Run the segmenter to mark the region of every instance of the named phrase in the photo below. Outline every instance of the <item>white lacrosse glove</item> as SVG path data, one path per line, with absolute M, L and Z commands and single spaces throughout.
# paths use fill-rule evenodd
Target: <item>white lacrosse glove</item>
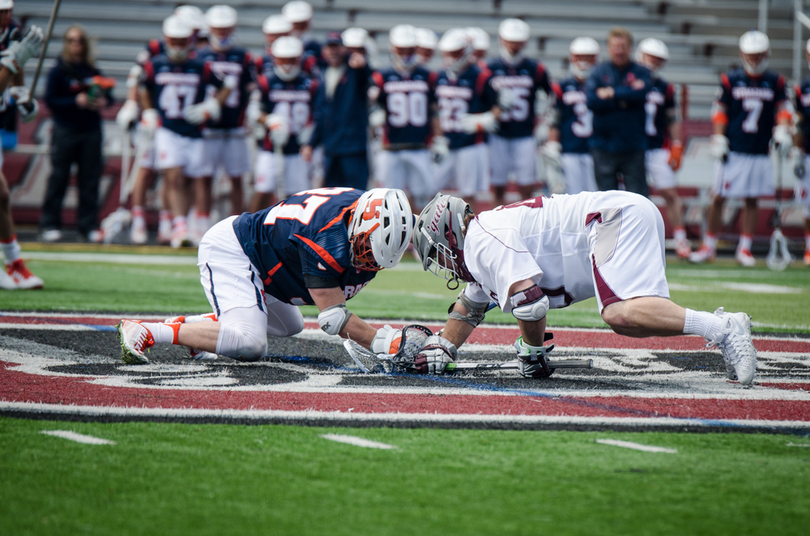
M 6 50 L 0 53 L 0 64 L 9 69 L 12 73 L 17 74 L 24 66 L 27 61 L 38 53 L 41 44 L 43 40 L 43 32 L 41 28 L 33 25 L 21 41 L 12 41 Z
M 545 378 L 550 376 L 554 370 L 549 368 L 546 356 L 554 349 L 554 345 L 544 346 L 536 346 L 530 345 L 524 342 L 522 336 L 515 341 L 514 346 L 517 352 L 519 371 L 522 376 L 529 378 Z
M 535 140 L 538 145 L 542 145 L 548 140 L 549 134 L 549 125 L 545 122 L 540 122 L 534 129 L 533 133 Z
M 130 125 L 137 120 L 139 112 L 139 106 L 135 100 L 126 100 L 119 111 L 116 117 L 116 122 L 121 128 L 125 130 L 129 129 Z
M 772 140 L 774 148 L 780 158 L 787 158 L 793 145 L 793 140 L 788 125 L 780 124 L 774 128 Z
M 434 136 L 429 147 L 429 150 L 435 163 L 440 164 L 442 163 L 449 153 L 449 139 L 443 136 Z
M 467 114 L 462 117 L 460 121 L 461 127 L 464 132 L 471 134 L 482 132 L 495 132 L 497 128 L 497 120 L 492 112 L 488 111 L 483 113 L 475 114 Z
M 269 132 L 272 141 L 274 146 L 283 147 L 289 139 L 290 133 L 288 122 L 286 117 L 280 114 L 267 114 L 265 121 L 265 126 Z
M 805 153 L 803 149 L 799 147 L 794 146 L 791 150 L 789 156 L 791 162 L 793 171 L 796 178 L 801 179 L 804 177 L 806 170 L 804 161 L 805 157 Z
M 402 337 L 402 330 L 392 328 L 390 325 L 386 325 L 382 328 L 378 329 L 372 342 L 370 348 L 373 353 L 378 354 L 383 354 L 392 355 L 398 353 Z
M 148 108 L 143 111 L 141 115 L 140 134 L 145 140 L 150 141 L 154 138 L 155 132 L 160 122 L 159 112 L 153 108 Z
M 309 145 L 315 128 L 314 124 L 310 123 L 299 130 L 296 136 L 297 141 L 300 146 Z
M 369 114 L 368 122 L 370 127 L 375 128 L 380 127 L 386 124 L 387 116 L 385 110 L 381 108 L 377 108 Z
M 545 171 L 546 179 L 549 189 L 552 194 L 560 194 L 565 193 L 567 189 L 567 185 L 564 174 L 561 157 L 561 143 L 557 141 L 548 141 L 539 148 Z
M 183 113 L 184 118 L 189 124 L 198 125 L 204 123 L 210 120 L 214 122 L 218 121 L 221 115 L 221 104 L 214 98 L 209 98 L 200 103 L 186 107 Z
M 38 103 L 36 99 L 31 99 L 30 97 L 28 88 L 21 86 L 16 86 L 9 88 L 9 95 L 14 102 L 20 115 L 20 118 L 25 124 L 35 119 L 38 112 Z
M 255 90 L 251 95 L 250 99 L 246 108 L 245 117 L 245 122 L 255 139 L 260 140 L 264 139 L 266 134 L 266 130 L 263 124 L 260 120 L 262 113 L 261 104 L 258 95 L 260 90 Z
M 710 139 L 710 152 L 712 157 L 724 163 L 727 162 L 729 150 L 729 141 L 727 137 L 721 134 L 713 134 Z
M 447 365 L 456 360 L 457 354 L 457 348 L 448 340 L 438 335 L 434 335 L 427 338 L 424 345 L 417 356 L 414 361 L 414 369 L 417 373 L 424 374 L 438 374 L 442 373 Z

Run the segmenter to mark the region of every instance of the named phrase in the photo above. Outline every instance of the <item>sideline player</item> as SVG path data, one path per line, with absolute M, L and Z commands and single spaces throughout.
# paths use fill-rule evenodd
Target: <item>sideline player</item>
M 490 36 L 486 31 L 479 27 L 469 27 L 465 29 L 471 42 L 472 48 L 471 54 L 473 63 L 483 70 L 487 68 L 486 57 L 489 51 L 490 45 Z
M 378 102 L 383 111 L 385 119 L 382 123 L 381 150 L 377 155 L 375 170 L 383 186 L 405 190 L 410 194 L 412 207 L 421 210 L 437 191 L 433 182 L 433 171 L 430 153 L 427 149 L 427 143 L 431 133 L 431 115 L 433 108 L 432 86 L 435 82 L 435 76 L 419 65 L 416 55 L 416 29 L 410 25 L 398 25 L 389 30 L 389 46 L 392 68 L 372 73 L 372 81 L 379 89 Z
M 7 106 L 6 89 L 19 87 L 17 101 L 23 117 L 36 115 L 37 110 L 36 101 L 31 100 L 31 108 L 26 102 L 27 92 L 23 86 L 23 67 L 28 60 L 39 52 L 43 37 L 42 29 L 33 25 L 22 39 L 18 38 L 19 27 L 11 18 L 12 2 L 0 3 L 0 25 L 3 29 L 4 36 L 0 43 L 0 93 L 2 93 L 2 107 Z M 41 289 L 44 285 L 42 279 L 31 273 L 20 256 L 21 248 L 17 240 L 11 211 L 9 186 L 4 174 L 0 170 L 0 246 L 5 262 L 5 271 L 0 270 L 0 289 L 8 290 L 21 289 Z M 2 155 L 0 151 L 0 168 L 2 165 Z
M 273 76 L 273 63 L 272 46 L 275 41 L 281 37 L 292 35 L 291 34 L 293 26 L 285 16 L 280 14 L 270 16 L 265 19 L 262 25 L 262 31 L 265 37 L 265 43 L 264 54 L 255 56 L 255 66 L 256 74 L 260 75 L 264 74 L 268 76 Z
M 545 357 L 551 347 L 543 347 L 547 312 L 596 296 L 601 318 L 618 334 L 633 337 L 700 335 L 721 349 L 729 378 L 738 378 L 741 384 L 751 384 L 756 370 L 756 351 L 751 340 L 749 315 L 742 313 L 725 313 L 721 307 L 713 314 L 685 309 L 671 301 L 665 274 L 664 226 L 660 212 L 648 198 L 630 192 L 612 191 L 534 198 L 475 215 L 463 199 L 438 194 L 418 217 L 414 229 L 414 243 L 426 270 L 457 283 L 459 279 L 467 282 L 451 312 L 441 336 L 429 339 L 420 356 L 426 372 L 439 373 L 456 355 L 456 351 L 482 319 L 491 299 L 496 300 L 502 311 L 516 317 L 521 334 L 515 343 L 522 376 L 547 377 L 550 373 Z
M 437 170 L 437 186 L 441 190 L 454 181 L 460 196 L 473 197 L 479 192 L 487 192 L 489 188 L 489 159 L 486 144 L 486 134 L 495 130 L 497 126 L 497 96 L 489 83 L 491 73 L 486 69 L 482 70 L 474 61 L 471 42 L 467 31 L 463 29 L 450 29 L 439 40 L 438 48 L 441 54 L 444 67 L 438 74 L 434 91 L 434 98 L 437 104 L 438 114 L 434 119 L 434 136 L 430 149 L 439 164 Z
M 498 107 L 502 110 L 498 117 L 497 131 L 489 135 L 489 156 L 495 207 L 503 204 L 509 173 L 514 173 L 521 200 L 531 197 L 536 184 L 536 142 L 533 134 L 537 119 L 535 113 L 535 103 L 538 90 L 550 96 L 552 92 L 550 80 L 544 65 L 539 61 L 524 57 L 523 53 L 530 36 L 529 25 L 520 19 L 505 19 L 499 25 L 498 31 L 500 56 L 490 62 L 488 67 L 492 74 L 490 84 L 498 95 Z
M 741 266 L 752 267 L 757 263 L 751 252 L 752 241 L 758 218 L 758 197 L 773 195 L 775 191 L 772 163 L 767 153 L 772 140 L 779 159 L 787 156 L 793 143 L 789 128 L 794 109 L 787 95 L 785 77 L 767 69 L 770 53 L 769 39 L 764 33 L 752 30 L 742 35 L 739 44 L 742 67 L 721 75 L 721 83 L 712 114 L 713 132 L 710 148 L 716 160 L 712 202 L 709 208 L 707 229 L 701 246 L 690 257 L 691 262 L 700 263 L 714 260 L 716 253 L 717 234 L 721 228 L 723 207 L 727 198 L 744 199 L 745 204 L 742 212 L 741 233 L 735 256 Z
M 304 64 L 313 68 L 325 69 L 327 65 L 322 55 L 322 45 L 309 34 L 310 26 L 313 15 L 313 8 L 308 2 L 301 0 L 294 0 L 289 2 L 282 7 L 282 13 L 291 23 L 293 27 L 291 35 L 295 36 L 301 40 L 303 44 L 305 53 Z M 314 63 L 309 59 L 314 57 Z
M 301 65 L 304 52 L 302 42 L 297 37 L 287 36 L 278 39 L 273 43 L 272 52 L 274 59 L 272 76 L 259 75 L 260 109 L 257 121 L 266 127 L 267 132 L 256 158 L 254 193 L 248 210 L 255 212 L 275 203 L 278 177 L 282 172 L 286 196 L 309 189 L 309 165 L 299 153 L 302 145 L 302 137 L 313 122 L 312 105 L 318 84 L 317 80 L 302 71 Z
M 374 278 L 379 270 L 397 265 L 411 239 L 413 216 L 404 193 L 398 190 L 374 189 L 367 192 L 346 188 L 325 188 L 301 192 L 270 208 L 227 218 L 211 228 L 200 243 L 198 258 L 202 283 L 215 316 L 180 317 L 164 323 L 122 320 L 119 326 L 123 360 L 129 363 L 148 363 L 144 352 L 155 344 L 178 344 L 190 347 L 192 355 L 209 357 L 214 353 L 242 361 L 257 361 L 267 354 L 267 336 L 292 336 L 304 329 L 303 317 L 297 305 L 315 305 L 319 308 L 318 323 L 327 334 L 350 338 L 375 352 L 389 353 L 400 332 L 387 326 L 377 331 L 347 309 L 346 303 Z
M 675 87 L 657 74 L 669 58 L 669 48 L 660 40 L 653 38 L 646 38 L 639 43 L 636 50 L 636 62 L 648 68 L 652 74 L 652 84 L 645 103 L 646 118 L 645 129 L 648 144 L 645 156 L 645 164 L 649 182 L 665 200 L 668 220 L 673 229 L 673 235 L 676 243 L 675 252 L 679 258 L 688 260 L 692 252 L 686 237 L 683 202 L 677 192 L 675 174 L 681 165 L 683 151 L 681 121 L 675 103 Z
M 224 82 L 213 74 L 210 64 L 202 62 L 192 51 L 192 29 L 187 22 L 174 15 L 164 20 L 163 31 L 167 52 L 146 61 L 140 87 L 140 96 L 143 108 L 142 125 L 146 136 L 154 136 L 154 144 L 157 149 L 157 166 L 164 174 L 169 202 L 173 217 L 171 246 L 176 248 L 191 245 L 187 224 L 188 201 L 185 194 L 185 177 L 196 179 L 205 175 L 203 160 L 204 149 L 200 126 L 207 121 L 218 118 L 225 100 L 235 86 L 236 80 L 227 76 Z M 206 97 L 206 85 L 213 85 L 221 88 L 214 96 Z
M 810 266 L 810 156 L 807 155 L 810 151 L 810 76 L 795 86 L 796 102 L 795 106 L 799 121 L 795 139 L 795 146 L 792 152 L 793 169 L 796 179 L 794 198 L 802 205 L 804 213 L 804 227 L 805 249 L 803 260 L 805 266 Z M 810 67 L 810 39 L 806 45 L 806 58 Z
M 569 69 L 572 76 L 553 84 L 556 99 L 550 122 L 548 140 L 541 148 L 541 154 L 544 162 L 549 189 L 553 193 L 562 193 L 575 194 L 585 191 L 594 191 L 598 190 L 595 180 L 593 159 L 589 147 L 589 141 L 593 131 L 593 114 L 587 106 L 587 97 L 585 93 L 585 84 L 598 59 L 600 52 L 600 45 L 591 37 L 578 37 L 569 44 Z
M 423 67 L 427 68 L 435 53 L 437 47 L 438 39 L 436 34 L 434 31 L 423 28 L 415 28 L 417 43 L 416 51 L 417 64 Z

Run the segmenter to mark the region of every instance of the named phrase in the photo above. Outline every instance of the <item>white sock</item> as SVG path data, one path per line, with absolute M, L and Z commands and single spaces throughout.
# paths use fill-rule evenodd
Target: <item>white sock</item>
M 703 311 L 696 311 L 686 308 L 685 323 L 683 333 L 690 334 L 699 335 L 707 339 L 711 339 L 722 330 L 724 323 L 719 316 Z
M 686 240 L 686 232 L 685 228 L 681 227 L 676 227 L 673 232 L 673 236 L 677 243 L 678 242 L 685 242 Z
M 2 250 L 6 264 L 11 264 L 20 258 L 21 248 L 17 240 L 16 235 L 7 241 L 0 241 L 0 250 Z
M 711 234 L 706 234 L 703 239 L 703 243 L 712 250 L 716 250 L 717 240 L 716 236 Z
M 752 235 L 742 234 L 740 237 L 737 250 L 745 250 L 750 252 L 752 244 Z
M 175 337 L 175 331 L 174 326 L 178 326 L 181 324 L 155 323 L 151 323 L 143 322 L 142 325 L 148 329 L 152 333 L 155 343 L 166 344 L 170 344 L 174 343 Z

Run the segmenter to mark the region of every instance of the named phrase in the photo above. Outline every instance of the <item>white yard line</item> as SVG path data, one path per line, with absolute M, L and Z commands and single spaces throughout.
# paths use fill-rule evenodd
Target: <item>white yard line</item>
M 665 453 L 677 453 L 677 449 L 671 449 L 667 448 L 644 445 L 637 443 L 617 440 L 605 439 L 595 439 L 596 443 L 637 450 L 646 452 Z
M 396 446 L 369 440 L 353 436 L 337 434 L 325 434 L 320 437 L 333 441 L 366 448 L 387 449 L 398 449 Z
M 117 444 L 113 441 L 64 430 L 53 430 L 49 431 L 45 430 L 40 433 L 61 438 L 85 444 L 104 445 L 114 445 Z
M 197 260 L 197 256 L 171 255 L 118 254 L 114 253 L 68 253 L 37 251 L 25 251 L 22 256 L 26 259 L 52 261 L 91 262 L 98 262 L 120 264 L 176 265 L 196 265 Z

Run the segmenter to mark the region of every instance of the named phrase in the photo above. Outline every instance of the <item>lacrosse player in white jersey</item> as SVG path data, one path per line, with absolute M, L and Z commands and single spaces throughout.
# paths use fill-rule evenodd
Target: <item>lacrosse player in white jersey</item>
M 545 357 L 552 348 L 543 346 L 548 310 L 596 297 L 601 317 L 618 334 L 633 337 L 700 335 L 721 349 L 729 376 L 748 386 L 752 381 L 756 370 L 756 351 L 751 340 L 749 315 L 742 313 L 725 313 L 721 307 L 714 314 L 685 309 L 671 301 L 665 276 L 664 223 L 656 206 L 644 197 L 630 192 L 610 191 L 533 198 L 475 215 L 464 199 L 438 194 L 419 215 L 413 233 L 414 244 L 422 260 L 423 268 L 458 285 L 459 278 L 469 284 L 461 291 L 441 334 L 428 340 L 419 357 L 429 373 L 440 373 L 456 355 L 456 350 L 482 320 L 491 300 L 495 300 L 503 312 L 515 316 L 522 334 L 514 344 L 524 377 L 547 377 L 550 373 Z

